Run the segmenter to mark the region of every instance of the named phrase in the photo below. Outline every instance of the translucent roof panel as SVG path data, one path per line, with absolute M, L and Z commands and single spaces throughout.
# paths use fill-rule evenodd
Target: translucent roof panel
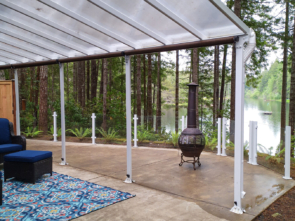
M 0 66 L 2 65 L 78 57 L 141 49 L 184 43 L 244 35 L 249 33 L 249 28 L 229 9 L 219 0 L 116 0 L 0 0 Z

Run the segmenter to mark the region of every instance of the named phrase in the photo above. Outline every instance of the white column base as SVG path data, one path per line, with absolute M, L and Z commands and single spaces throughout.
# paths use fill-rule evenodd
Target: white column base
M 221 156 L 227 156 L 226 153 L 222 153 Z
M 284 176 L 283 179 L 290 180 L 293 178 Z
M 95 141 L 96 137 L 91 137 L 92 139 L 92 144 L 96 144 Z
M 242 191 L 242 197 L 240 198 L 245 198 L 243 197 L 247 194 L 246 193 L 245 191 Z
M 58 165 L 64 166 L 69 164 L 63 161 Z
M 53 134 L 54 138 L 53 142 L 57 142 L 57 134 Z
M 138 147 L 137 144 L 138 139 L 133 139 L 134 143 L 134 146 L 132 147 Z M 135 143 L 135 141 L 136 141 L 136 142 Z
M 135 183 L 135 181 L 130 178 L 126 178 L 126 180 L 122 182 L 129 184 Z
M 234 206 L 230 211 L 237 214 L 243 214 L 245 211 L 241 208 L 237 206 Z
M 255 163 L 251 162 L 247 162 L 248 164 L 255 165 L 260 165 L 258 164 L 254 162 Z
M 219 155 L 221 155 L 220 151 L 221 153 L 220 148 L 221 147 L 216 146 L 217 150 L 217 155 L 221 156 Z

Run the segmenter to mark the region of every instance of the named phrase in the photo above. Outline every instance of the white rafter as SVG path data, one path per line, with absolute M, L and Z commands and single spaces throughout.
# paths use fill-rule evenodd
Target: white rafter
M 18 27 L 35 34 L 52 41 L 65 46 L 72 49 L 82 53 L 83 54 L 88 55 L 88 51 L 76 45 L 64 40 L 63 38 L 60 38 L 51 34 L 48 34 L 33 28 L 27 25 L 14 20 L 1 15 L 0 16 L 0 20 L 1 20 L 8 23 Z
M 106 35 L 126 45 L 136 49 L 139 48 L 138 46 L 131 41 L 121 36 L 102 26 L 93 21 L 91 21 L 88 19 L 82 16 L 77 13 L 70 10 L 50 0 L 38 0 L 45 4 L 55 9 L 72 18 Z
M 1 34 L 0 36 L 0 42 L 13 46 L 17 48 L 22 49 L 24 50 L 38 55 L 49 59 L 52 59 L 52 56 L 51 56 L 47 53 L 42 52 L 39 50 L 32 49 L 32 47 L 28 47 L 22 44 L 19 44 L 19 43 L 7 40 L 8 39 L 1 38 Z
M 38 59 L 38 56 L 32 56 L 34 55 L 27 53 L 29 52 L 19 51 L 19 49 L 14 49 L 13 47 L 6 45 L 2 43 L 1 45 L 0 43 L 0 50 L 6 51 L 16 55 L 18 55 L 28 59 L 36 61 L 40 60 L 42 59 Z M 1 38 L 0 40 L 1 42 Z
M 29 59 L 18 56 L 16 56 L 12 54 L 1 50 L 1 47 L 0 50 L 0 56 L 5 57 L 9 59 L 10 59 L 23 63 L 28 62 L 31 60 Z
M 219 0 L 209 0 L 213 5 L 229 19 L 241 30 L 246 34 L 251 34 L 250 32 L 250 28 L 239 18 L 237 16 L 234 12 L 227 7 L 224 3 Z
M 37 41 L 24 36 L 10 31 L 6 29 L 4 29 L 0 27 L 0 32 L 5 33 L 3 34 L 9 35 L 11 36 L 19 39 L 30 43 L 46 49 L 52 51 L 56 53 L 64 56 L 69 57 L 68 53 L 67 53 L 62 50 L 61 50 L 57 47 L 48 45 L 48 44 Z
M 201 40 L 207 38 L 207 36 L 199 30 L 178 16 L 173 12 L 156 0 L 145 0 L 146 2 L 159 11 L 165 15 L 183 28 Z
M 12 59 L 1 56 L 0 57 L 0 61 L 2 61 L 6 63 L 11 64 L 19 63 L 19 62 Z
M 152 38 L 162 43 L 163 44 L 167 45 L 172 43 L 166 39 L 148 28 L 129 17 L 111 6 L 100 0 L 87 0 L 90 2 L 104 10 L 121 20 L 126 23 L 132 26 L 138 30 L 146 34 Z
M 77 32 L 71 30 L 67 28 L 49 20 L 30 11 L 12 3 L 5 0 L 2 0 L 0 3 L 1 4 L 12 9 L 28 16 L 45 24 L 51 26 L 51 27 L 70 35 L 74 37 L 90 44 L 108 52 L 110 51 L 110 48 L 106 46 L 100 42 L 96 39 L 90 36 L 87 36 Z

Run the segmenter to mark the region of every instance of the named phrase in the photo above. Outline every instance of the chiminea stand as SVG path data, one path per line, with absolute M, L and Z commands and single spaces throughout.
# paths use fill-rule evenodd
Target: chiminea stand
M 192 163 L 194 167 L 194 170 L 196 170 L 196 168 L 195 164 L 198 163 L 198 166 L 201 166 L 201 164 L 198 156 L 196 161 L 196 157 L 193 157 L 193 160 L 184 160 L 183 158 L 184 156 L 182 152 L 181 155 L 181 161 L 179 165 L 180 166 L 182 166 L 183 163 Z

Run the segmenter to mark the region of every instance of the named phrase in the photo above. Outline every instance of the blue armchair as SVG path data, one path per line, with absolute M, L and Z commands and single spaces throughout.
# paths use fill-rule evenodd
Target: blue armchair
M 7 153 L 8 154 L 24 150 L 26 150 L 26 140 L 24 136 L 16 136 L 14 135 L 13 124 L 6 119 L 4 118 L 0 118 L 0 163 L 3 163 L 4 161 L 4 157 Z

